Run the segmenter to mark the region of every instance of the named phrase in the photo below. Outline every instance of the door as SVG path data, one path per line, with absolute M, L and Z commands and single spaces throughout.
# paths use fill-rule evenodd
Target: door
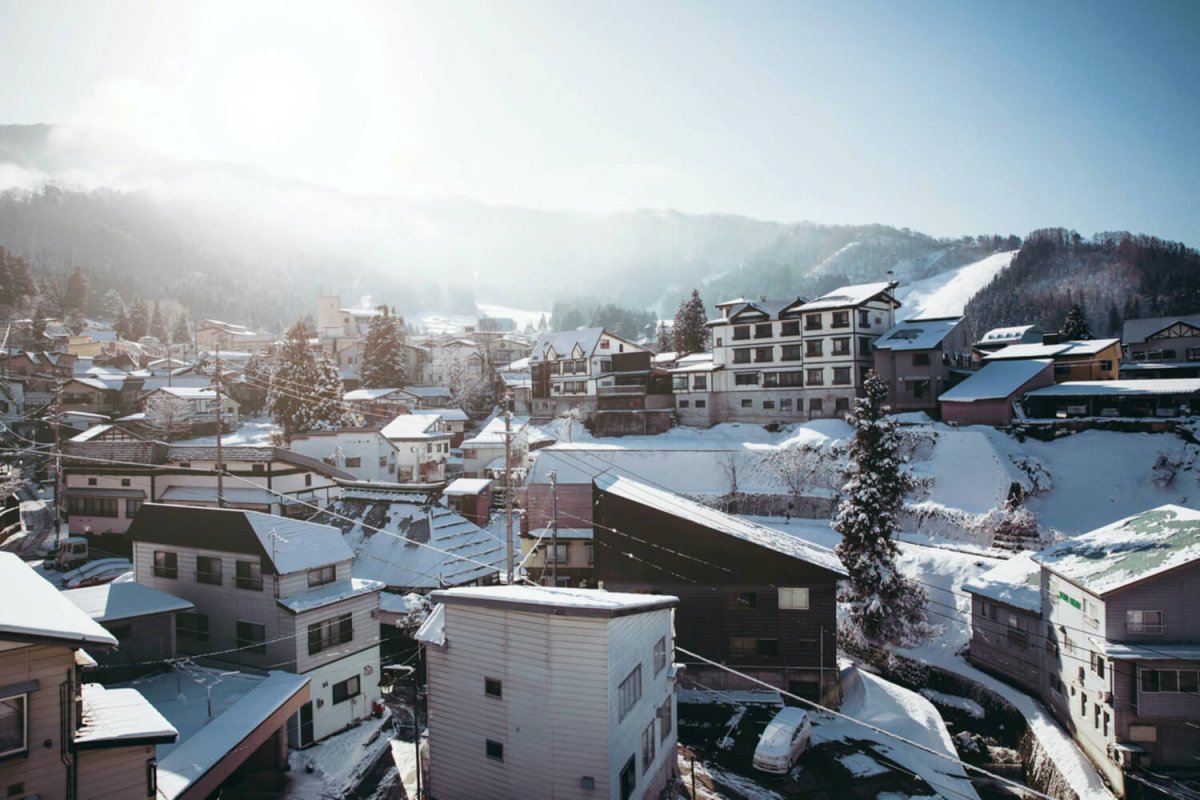
M 299 747 L 305 747 L 312 744 L 314 736 L 313 715 L 313 706 L 311 700 L 300 707 L 299 714 L 300 719 L 299 734 Z
M 621 800 L 629 800 L 633 795 L 636 784 L 636 756 L 631 756 L 620 772 L 620 796 Z

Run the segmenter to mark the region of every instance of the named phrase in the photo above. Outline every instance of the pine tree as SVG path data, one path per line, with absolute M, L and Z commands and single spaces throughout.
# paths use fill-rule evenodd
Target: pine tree
M 405 385 L 407 377 L 403 320 L 389 314 L 384 307 L 383 313 L 372 318 L 362 345 L 360 379 L 362 388 L 400 388 Z
M 129 339 L 131 327 L 129 317 L 123 305 L 118 311 L 113 322 L 113 328 L 116 334 L 119 339 Z
M 154 337 L 164 344 L 168 344 L 168 334 L 164 318 L 160 308 L 159 302 L 155 301 L 149 327 L 149 335 Z
M 125 303 L 116 289 L 109 289 L 103 296 L 101 303 L 101 318 L 110 322 L 115 321 L 121 315 L 125 313 Z
M 1071 340 L 1090 340 L 1094 338 L 1084 312 L 1078 304 L 1073 304 L 1065 317 L 1061 332 L 1064 338 Z
M 317 387 L 319 378 L 316 363 L 308 343 L 308 333 L 303 321 L 299 321 L 288 330 L 276 359 L 276 364 L 271 376 L 267 399 L 267 410 L 281 427 L 284 440 L 289 443 L 295 434 L 313 429 L 316 420 L 315 411 L 316 401 L 313 394 Z
M 691 296 L 688 300 L 683 301 L 675 315 L 672 330 L 672 349 L 681 356 L 690 353 L 705 351 L 708 344 L 710 332 L 706 324 L 707 320 L 704 305 L 697 290 L 693 289 Z
M 63 303 L 64 311 L 68 312 L 73 309 L 77 309 L 83 312 L 86 306 L 88 284 L 86 276 L 81 267 L 76 267 L 70 274 L 67 281 Z
M 150 312 L 143 298 L 137 298 L 128 314 L 128 340 L 137 341 L 148 334 L 150 323 Z
M 312 396 L 314 403 L 312 410 L 312 430 L 331 430 L 355 424 L 354 415 L 348 411 L 343 399 L 344 389 L 339 370 L 335 362 L 324 352 L 316 359 L 317 380 Z
M 186 310 L 183 310 L 176 319 L 172 334 L 172 343 L 177 344 L 184 344 L 192 342 L 191 324 Z
M 672 339 L 670 331 L 667 327 L 665 321 L 661 321 L 657 333 L 657 353 L 669 352 L 672 347 Z
M 547 328 L 547 321 L 546 314 L 543 312 L 541 315 L 537 328 L 538 331 L 545 331 Z
M 12 309 L 25 308 L 38 291 L 27 261 L 0 246 L 0 309 Z
M 911 641 L 923 626 L 925 595 L 923 588 L 899 574 L 895 562 L 898 550 L 892 538 L 909 480 L 902 471 L 897 424 L 885 404 L 887 385 L 872 372 L 864 383 L 865 396 L 856 400 L 854 414 L 847 420 L 855 430 L 847 481 L 842 490 L 844 496 L 832 526 L 843 536 L 836 549 L 849 574 L 848 586 L 840 599 L 849 605 L 851 621 L 865 641 L 873 645 L 895 644 Z
M 47 340 L 45 336 L 47 325 L 47 315 L 45 305 L 39 304 L 35 309 L 30 325 L 26 330 L 23 345 L 23 349 L 30 352 L 38 352 L 46 350 Z
M 64 322 L 69 331 L 74 335 L 80 335 L 87 327 L 87 321 L 82 311 L 78 308 L 72 308 L 67 313 Z

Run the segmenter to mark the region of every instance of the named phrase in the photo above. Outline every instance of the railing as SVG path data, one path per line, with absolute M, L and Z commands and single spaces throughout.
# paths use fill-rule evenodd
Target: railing
M 598 387 L 597 392 L 600 395 L 644 395 L 647 389 L 643 386 L 613 386 L 611 387 Z

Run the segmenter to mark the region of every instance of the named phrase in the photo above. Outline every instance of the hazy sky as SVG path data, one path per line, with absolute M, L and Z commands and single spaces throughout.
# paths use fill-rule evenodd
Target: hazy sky
M 549 209 L 617 210 L 653 207 L 835 223 L 882 222 L 944 235 L 990 232 L 1023 234 L 1036 227 L 1062 225 L 1082 230 L 1129 229 L 1200 243 L 1200 2 L 955 2 L 687 3 L 552 0 L 548 2 L 220 3 L 0 0 L 0 123 L 83 122 L 115 128 L 170 156 L 254 163 L 271 171 L 356 192 L 462 196 Z

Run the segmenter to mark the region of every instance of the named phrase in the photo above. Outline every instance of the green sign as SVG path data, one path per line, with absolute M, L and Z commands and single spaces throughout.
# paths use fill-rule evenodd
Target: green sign
M 1060 599 L 1065 601 L 1077 609 L 1081 609 L 1081 602 L 1071 597 L 1065 592 L 1060 590 L 1058 595 Z

